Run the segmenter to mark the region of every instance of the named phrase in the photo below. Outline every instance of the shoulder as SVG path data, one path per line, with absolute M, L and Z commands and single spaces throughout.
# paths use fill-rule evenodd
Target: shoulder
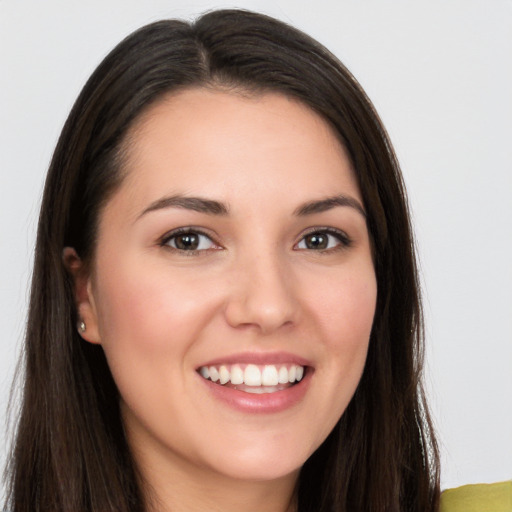
M 440 512 L 512 512 L 512 479 L 511 481 L 489 484 L 481 484 L 467 485 L 452 489 L 445 490 L 441 496 L 441 503 Z

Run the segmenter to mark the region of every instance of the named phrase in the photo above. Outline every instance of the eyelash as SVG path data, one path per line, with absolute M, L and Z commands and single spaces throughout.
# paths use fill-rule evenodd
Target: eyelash
M 160 246 L 187 256 L 199 255 L 207 252 L 213 249 L 217 250 L 222 247 L 214 241 L 212 237 L 200 229 L 192 227 L 187 227 L 174 230 L 164 235 L 159 242 Z M 303 234 L 298 242 L 294 245 L 294 249 L 309 236 L 314 235 L 326 235 L 334 238 L 340 243 L 333 247 L 322 249 L 301 248 L 296 250 L 310 251 L 322 254 L 334 252 L 348 248 L 352 245 L 352 241 L 344 231 L 329 227 L 321 228 L 315 227 Z M 205 237 L 216 247 L 205 249 L 193 249 L 187 250 L 169 246 L 170 241 L 184 235 L 198 235 L 201 237 Z
M 336 246 L 324 249 L 316 249 L 318 250 L 304 248 L 298 250 L 303 250 L 323 254 L 327 254 L 349 248 L 352 244 L 352 241 L 348 235 L 344 231 L 329 227 L 316 227 L 312 228 L 302 235 L 299 241 L 295 246 L 299 245 L 302 242 L 309 236 L 314 235 L 325 235 L 333 237 L 339 242 Z
M 175 251 L 187 256 L 199 255 L 208 251 L 212 249 L 216 250 L 221 248 L 213 239 L 211 236 L 200 229 L 192 227 L 187 227 L 183 228 L 179 228 L 168 233 L 163 236 L 160 241 L 159 245 L 172 251 Z M 215 248 L 207 249 L 189 249 L 191 250 L 180 249 L 169 245 L 170 241 L 184 235 L 197 235 L 204 237 L 211 241 L 212 245 L 216 246 Z

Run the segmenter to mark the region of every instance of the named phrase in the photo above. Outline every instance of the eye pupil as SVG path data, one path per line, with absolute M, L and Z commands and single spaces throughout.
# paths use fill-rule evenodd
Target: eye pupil
M 306 247 L 309 249 L 326 249 L 328 244 L 328 238 L 325 234 L 319 233 L 313 233 L 315 234 L 308 235 L 305 239 Z
M 180 235 L 175 238 L 175 244 L 177 249 L 184 250 L 196 250 L 199 245 L 199 236 L 196 234 L 190 233 Z

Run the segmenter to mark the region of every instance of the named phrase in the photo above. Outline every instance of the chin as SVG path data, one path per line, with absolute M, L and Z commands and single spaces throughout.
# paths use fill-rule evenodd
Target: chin
M 273 481 L 283 479 L 292 475 L 295 477 L 301 469 L 303 462 L 300 464 L 283 463 L 278 465 L 273 464 L 272 461 L 255 461 L 254 463 L 246 464 L 236 464 L 227 468 L 223 468 L 223 473 L 230 478 L 253 482 L 256 481 Z
M 293 445 L 283 446 L 282 443 L 276 443 L 273 449 L 268 445 L 254 444 L 248 448 L 246 447 L 242 450 L 229 450 L 229 454 L 225 454 L 216 460 L 215 470 L 221 472 L 231 478 L 250 481 L 268 481 L 281 479 L 291 475 L 296 476 L 311 453 L 309 451 L 297 450 Z M 299 442 L 295 446 L 302 446 Z

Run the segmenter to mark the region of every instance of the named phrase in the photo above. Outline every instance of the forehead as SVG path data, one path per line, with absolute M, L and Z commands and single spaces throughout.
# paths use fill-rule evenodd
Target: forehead
M 139 119 L 129 133 L 125 168 L 126 184 L 149 201 L 159 194 L 184 194 L 191 193 L 217 197 L 233 194 L 248 197 L 257 197 L 259 193 L 276 191 L 300 202 L 308 199 L 311 194 L 327 196 L 337 192 L 347 192 L 361 199 L 349 158 L 329 124 L 310 108 L 295 100 L 278 93 L 267 93 L 248 95 L 197 88 L 170 94 L 149 108 Z

